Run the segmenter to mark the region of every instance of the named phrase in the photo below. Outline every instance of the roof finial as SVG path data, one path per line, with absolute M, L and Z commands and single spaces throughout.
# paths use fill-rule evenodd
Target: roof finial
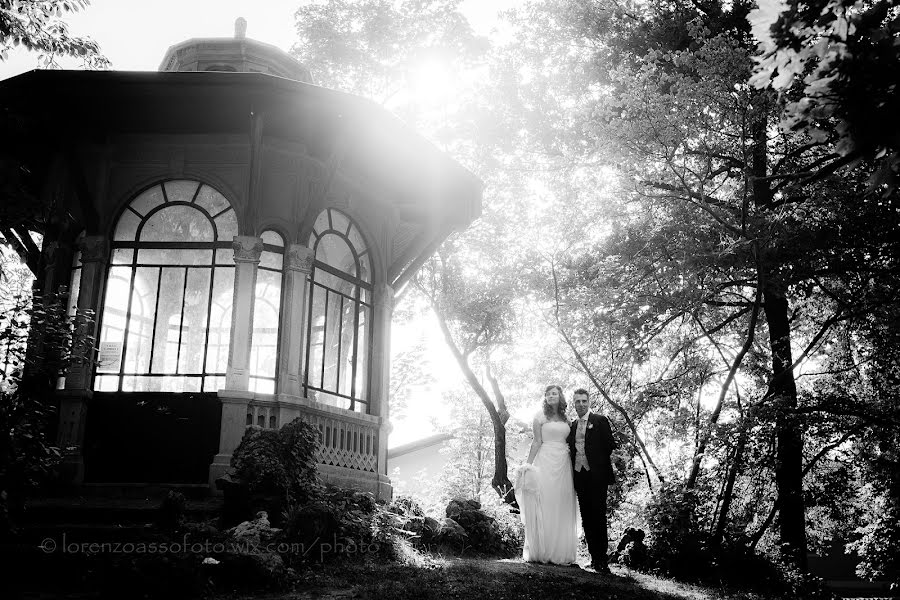
M 238 17 L 235 22 L 235 33 L 234 35 L 235 39 L 242 39 L 246 38 L 247 22 L 243 17 Z

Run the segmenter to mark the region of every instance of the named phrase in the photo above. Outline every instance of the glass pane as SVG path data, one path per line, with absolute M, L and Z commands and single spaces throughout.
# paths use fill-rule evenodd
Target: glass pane
M 327 306 L 327 313 L 325 330 L 324 371 L 322 388 L 331 391 L 337 391 L 339 371 L 341 367 L 339 358 L 341 351 L 342 331 L 341 333 L 343 299 L 340 295 L 328 293 L 326 302 Z
M 217 267 L 214 274 L 212 300 L 209 321 L 209 334 L 206 352 L 206 373 L 226 373 L 230 340 L 232 308 L 234 289 L 234 268 Z
M 343 213 L 335 210 L 331 210 L 331 228 L 341 233 L 346 235 L 348 230 L 351 226 L 350 221 Z
M 265 271 L 259 271 L 257 276 L 256 295 L 254 310 L 252 347 L 251 351 L 250 368 L 250 376 L 269 377 L 274 378 L 276 374 L 278 333 L 281 291 L 281 274 Z
M 198 187 L 199 183 L 194 181 L 179 180 L 177 181 L 169 181 L 164 184 L 167 198 L 169 202 L 191 202 Z
M 203 392 L 215 392 L 221 389 L 225 389 L 225 377 L 219 376 L 207 376 L 203 378 Z
M 282 254 L 269 251 L 262 252 L 259 266 L 262 267 L 275 269 L 281 272 L 282 266 L 283 256 Z
M 357 227 L 353 226 L 350 231 L 348 235 L 351 244 L 357 252 L 357 254 L 360 254 L 367 249 L 367 247 Z
M 342 394 L 349 396 L 352 395 L 353 372 L 355 332 L 356 303 L 350 300 L 344 300 L 341 315 L 341 332 L 342 336 L 340 350 L 340 374 L 337 391 Z
M 137 229 L 141 219 L 131 211 L 126 209 L 121 215 L 117 224 L 113 239 L 115 241 L 134 241 Z
M 111 260 L 112 264 L 132 264 L 134 255 L 134 249 L 121 249 L 114 249 L 112 253 L 112 258 Z
M 109 342 L 124 341 L 124 332 L 132 269 L 128 267 L 110 267 L 102 316 L 102 326 L 100 338 L 100 342 Z
M 314 231 L 320 234 L 330 228 L 329 223 L 329 218 L 327 210 L 320 213 L 315 222 L 314 227 Z
M 205 345 L 211 270 L 207 269 L 189 269 L 184 304 L 184 318 L 181 333 L 181 346 L 179 360 L 178 373 L 185 374 L 202 373 L 203 363 L 203 350 Z
M 128 329 L 128 341 L 124 365 L 124 372 L 149 372 L 154 320 L 159 278 L 159 268 L 137 268 L 135 276 L 134 287 L 132 294 L 131 314 Z
M 203 208 L 213 217 L 230 206 L 226 198 L 209 186 L 204 185 L 197 196 L 195 203 Z
M 284 243 L 282 236 L 275 231 L 267 230 L 260 236 L 264 244 L 268 244 L 283 247 Z
M 323 343 L 325 332 L 325 290 L 314 284 L 313 289 L 311 309 L 311 317 L 310 344 L 307 380 L 312 387 L 321 387 L 322 381 L 323 355 Z
M 130 207 L 144 217 L 154 208 L 164 203 L 164 199 L 161 187 L 159 185 L 155 185 L 139 195 L 131 204 Z
M 108 376 L 96 376 L 94 383 L 94 389 L 97 391 L 117 391 L 118 389 L 119 376 Z
M 212 262 L 213 254 L 213 250 L 183 249 L 155 249 L 142 248 L 138 250 L 138 264 L 145 264 L 178 265 L 210 265 Z
M 204 214 L 191 206 L 177 205 L 163 208 L 145 220 L 140 236 L 140 241 L 151 241 L 155 242 L 166 241 L 182 242 L 191 241 L 203 241 L 210 242 L 214 240 L 213 230 L 210 222 Z
M 238 229 L 236 216 L 234 210 L 229 210 L 222 214 L 215 219 L 215 224 L 216 222 L 218 240 L 231 241 L 234 236 L 238 235 Z
M 163 268 L 160 281 L 160 286 L 156 312 L 156 330 L 154 336 L 151 372 L 172 374 L 176 373 L 178 354 L 179 328 L 181 320 L 185 275 L 185 270 L 181 268 Z
M 371 264 L 370 255 L 368 252 L 359 257 L 360 267 L 360 271 L 359 278 L 366 282 L 371 282 Z
M 183 392 L 199 392 L 201 385 L 201 378 L 197 377 L 165 376 L 125 376 L 123 379 L 123 391 L 168 392 L 178 393 Z
M 322 269 L 316 269 L 314 273 L 314 278 L 316 282 L 331 289 L 352 297 L 355 286 L 351 283 L 332 274 Z
M 343 272 L 356 276 L 357 272 L 356 261 L 352 253 L 350 248 L 344 239 L 334 234 L 326 234 L 320 239 L 317 247 L 315 256 L 316 260 L 323 262 Z
M 354 397 L 368 402 L 368 373 L 370 352 L 369 345 L 371 310 L 369 307 L 359 306 L 359 319 L 358 334 L 359 338 L 357 348 L 355 393 Z
M 234 253 L 233 249 L 229 248 L 230 249 L 216 249 L 215 254 L 216 265 L 221 265 L 234 266 Z
M 345 409 L 349 409 L 351 400 L 320 391 L 315 391 L 313 399 L 318 402 L 327 405 Z M 337 441 L 341 441 L 339 437 Z
M 254 377 L 251 377 L 249 387 L 250 391 L 263 394 L 275 394 L 275 381 L 272 379 L 266 379 Z

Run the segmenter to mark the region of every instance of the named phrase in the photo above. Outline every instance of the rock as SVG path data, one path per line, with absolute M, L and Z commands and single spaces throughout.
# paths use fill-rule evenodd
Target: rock
M 449 502 L 445 512 L 446 517 L 453 519 L 455 519 L 462 513 L 473 511 L 481 511 L 481 503 L 475 500 L 468 500 L 460 498 L 455 498 Z
M 257 545 L 268 542 L 274 538 L 281 530 L 276 528 L 272 528 L 269 522 L 267 513 L 264 511 L 259 511 L 253 521 L 246 521 L 230 529 L 226 532 L 231 540 L 240 544 Z
M 441 521 L 439 531 L 439 538 L 443 541 L 462 541 L 467 535 L 465 529 L 453 519 L 448 517 Z
M 640 568 L 646 565 L 647 561 L 648 553 L 646 545 L 644 544 L 645 534 L 642 530 L 630 527 L 627 527 L 617 545 L 617 548 L 614 556 L 616 561 L 631 568 Z

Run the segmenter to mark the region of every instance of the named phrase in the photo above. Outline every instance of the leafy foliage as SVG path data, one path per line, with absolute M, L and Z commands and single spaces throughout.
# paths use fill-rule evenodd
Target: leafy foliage
M 65 14 L 72 13 L 86 8 L 89 4 L 89 0 L 41 0 L 33 1 L 11 0 L 1 0 L 0 5 L 0 60 L 6 60 L 8 51 L 12 47 L 22 46 L 31 51 L 39 51 L 43 67 L 54 67 L 58 56 L 81 57 L 86 67 L 97 69 L 108 68 L 110 63 L 101 53 L 97 43 L 90 38 L 73 36 L 69 33 L 68 26 L 62 18 Z
M 319 443 L 319 433 L 316 428 L 298 418 L 277 430 L 251 426 L 247 428 L 241 441 L 232 456 L 231 466 L 236 476 L 249 485 L 251 494 L 269 495 L 283 498 L 288 504 L 312 497 L 318 487 L 318 476 L 316 459 Z
M 0 494 L 3 513 L 3 529 L 10 527 L 8 510 L 20 510 L 26 496 L 42 484 L 50 481 L 63 453 L 52 438 L 56 423 L 57 411 L 51 399 L 57 380 L 73 352 L 78 356 L 88 355 L 92 350 L 91 340 L 85 338 L 74 343 L 65 298 L 50 297 L 44 302 L 39 298 L 33 301 L 28 295 L 2 299 L 3 310 L 0 314 Z

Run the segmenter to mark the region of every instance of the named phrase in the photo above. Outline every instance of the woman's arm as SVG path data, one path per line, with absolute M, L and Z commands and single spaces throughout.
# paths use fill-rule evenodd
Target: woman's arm
M 533 440 L 527 460 L 527 464 L 532 464 L 535 457 L 542 443 L 542 435 L 541 431 L 542 421 L 539 416 L 536 416 L 533 422 Z

